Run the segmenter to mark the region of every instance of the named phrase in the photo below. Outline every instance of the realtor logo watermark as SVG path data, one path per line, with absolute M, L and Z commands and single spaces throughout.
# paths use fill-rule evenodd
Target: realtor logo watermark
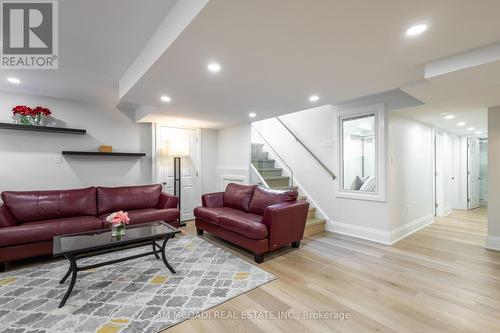
M 2 43 L 0 69 L 58 69 L 58 4 L 57 0 L 33 0 L 31 1 L 1 1 L 1 17 L 2 21 L 1 28 Z

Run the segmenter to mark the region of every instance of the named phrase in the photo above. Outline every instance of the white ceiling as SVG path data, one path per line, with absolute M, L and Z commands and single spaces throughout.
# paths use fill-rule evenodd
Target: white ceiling
M 404 87 L 404 91 L 429 104 L 400 111 L 419 120 L 444 128 L 448 125 L 435 115 L 441 112 L 452 112 L 477 128 L 485 125 L 485 107 L 496 102 L 498 69 L 492 63 L 423 81 L 425 64 L 446 57 L 500 41 L 500 0 L 471 1 L 467 0 L 313 0 L 210 0 L 179 36 L 130 89 L 125 91 L 119 105 L 141 105 L 138 119 L 144 121 L 164 121 L 218 128 L 249 121 L 248 112 L 257 112 L 257 120 L 327 104 L 338 105 L 346 101 Z M 188 3 L 171 0 L 66 0 L 60 2 L 60 70 L 2 72 L 2 76 L 17 76 L 24 83 L 15 87 L 0 79 L 0 90 L 12 91 L 118 105 L 118 83 L 146 46 L 165 17 Z M 415 38 L 407 38 L 404 33 L 409 26 L 424 22 L 430 25 L 427 32 Z M 216 74 L 208 73 L 205 67 L 210 60 L 222 64 L 222 71 Z M 158 98 L 164 94 L 170 95 L 172 102 L 164 105 Z M 320 101 L 311 104 L 307 99 L 312 93 L 320 95 Z M 470 85 L 479 90 L 472 95 Z M 205 0 L 190 0 L 200 5 Z
M 26 93 L 114 105 L 118 104 L 118 81 L 125 71 L 142 49 L 163 19 L 178 0 L 65 0 L 59 2 L 59 70 L 16 70 L 2 71 L 0 77 L 0 90 Z M 6 82 L 4 77 L 16 76 L 22 81 L 22 85 L 14 86 Z
M 179 117 L 216 123 L 220 127 L 248 121 L 248 112 L 257 112 L 257 120 L 280 114 L 307 109 L 320 104 L 333 104 L 361 96 L 389 90 L 423 79 L 424 63 L 500 40 L 500 21 L 496 15 L 500 10 L 500 1 L 494 0 L 473 1 L 465 0 L 381 0 L 377 1 L 355 0 L 318 0 L 312 1 L 294 0 L 280 1 L 258 0 L 249 1 L 241 0 L 228 1 L 211 0 L 171 46 L 124 96 L 123 101 L 158 107 L 155 113 L 170 117 Z M 429 31 L 416 38 L 406 38 L 404 32 L 408 26 L 421 22 L 429 23 Z M 222 71 L 216 75 L 206 72 L 206 64 L 213 59 L 221 63 Z M 310 104 L 307 96 L 315 92 L 322 97 L 317 104 Z M 164 104 L 158 99 L 164 93 L 172 98 L 172 103 Z
M 500 105 L 500 60 L 478 66 L 437 76 L 426 81 L 403 88 L 404 91 L 424 102 L 424 105 L 400 110 L 400 113 L 418 120 L 459 135 L 470 135 L 477 131 L 487 133 L 487 109 L 492 106 Z M 444 119 L 442 113 L 454 114 L 455 118 L 451 120 Z M 457 126 L 457 122 L 467 122 L 466 126 L 461 127 Z M 474 127 L 475 131 L 468 131 L 467 127 Z

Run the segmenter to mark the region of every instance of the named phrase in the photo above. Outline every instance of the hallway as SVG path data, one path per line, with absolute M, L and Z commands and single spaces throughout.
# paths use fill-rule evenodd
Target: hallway
M 486 232 L 486 209 L 480 208 L 472 211 L 455 211 L 447 217 L 437 218 L 435 223 L 423 229 L 392 246 L 388 246 L 331 233 L 325 233 L 305 239 L 300 250 L 285 249 L 274 255 L 267 257 L 261 267 L 280 278 L 244 295 L 235 298 L 208 311 L 214 316 L 216 311 L 291 311 L 300 316 L 305 311 L 350 312 L 351 320 L 241 320 L 191 319 L 176 326 L 168 331 L 179 332 L 185 330 L 231 332 L 235 331 L 252 332 L 370 332 L 498 332 L 500 325 L 500 253 L 483 249 Z M 247 261 L 253 261 L 250 256 L 210 236 L 203 237 L 240 255 Z M 194 234 L 194 227 L 191 222 L 183 233 Z

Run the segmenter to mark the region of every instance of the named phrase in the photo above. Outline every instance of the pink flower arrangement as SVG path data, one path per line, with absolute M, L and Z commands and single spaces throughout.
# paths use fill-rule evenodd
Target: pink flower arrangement
M 124 224 L 128 224 L 130 221 L 130 219 L 127 212 L 120 211 L 112 213 L 108 217 L 107 215 L 106 221 L 111 224 L 115 226 L 121 225 Z

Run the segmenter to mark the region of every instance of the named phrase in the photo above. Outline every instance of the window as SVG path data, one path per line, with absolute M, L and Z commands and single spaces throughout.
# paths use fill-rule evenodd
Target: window
M 340 171 L 339 190 L 337 196 L 355 199 L 381 201 L 385 201 L 385 169 L 384 110 L 383 105 L 376 105 L 359 109 L 341 112 L 340 111 L 338 120 L 339 144 L 339 165 Z

